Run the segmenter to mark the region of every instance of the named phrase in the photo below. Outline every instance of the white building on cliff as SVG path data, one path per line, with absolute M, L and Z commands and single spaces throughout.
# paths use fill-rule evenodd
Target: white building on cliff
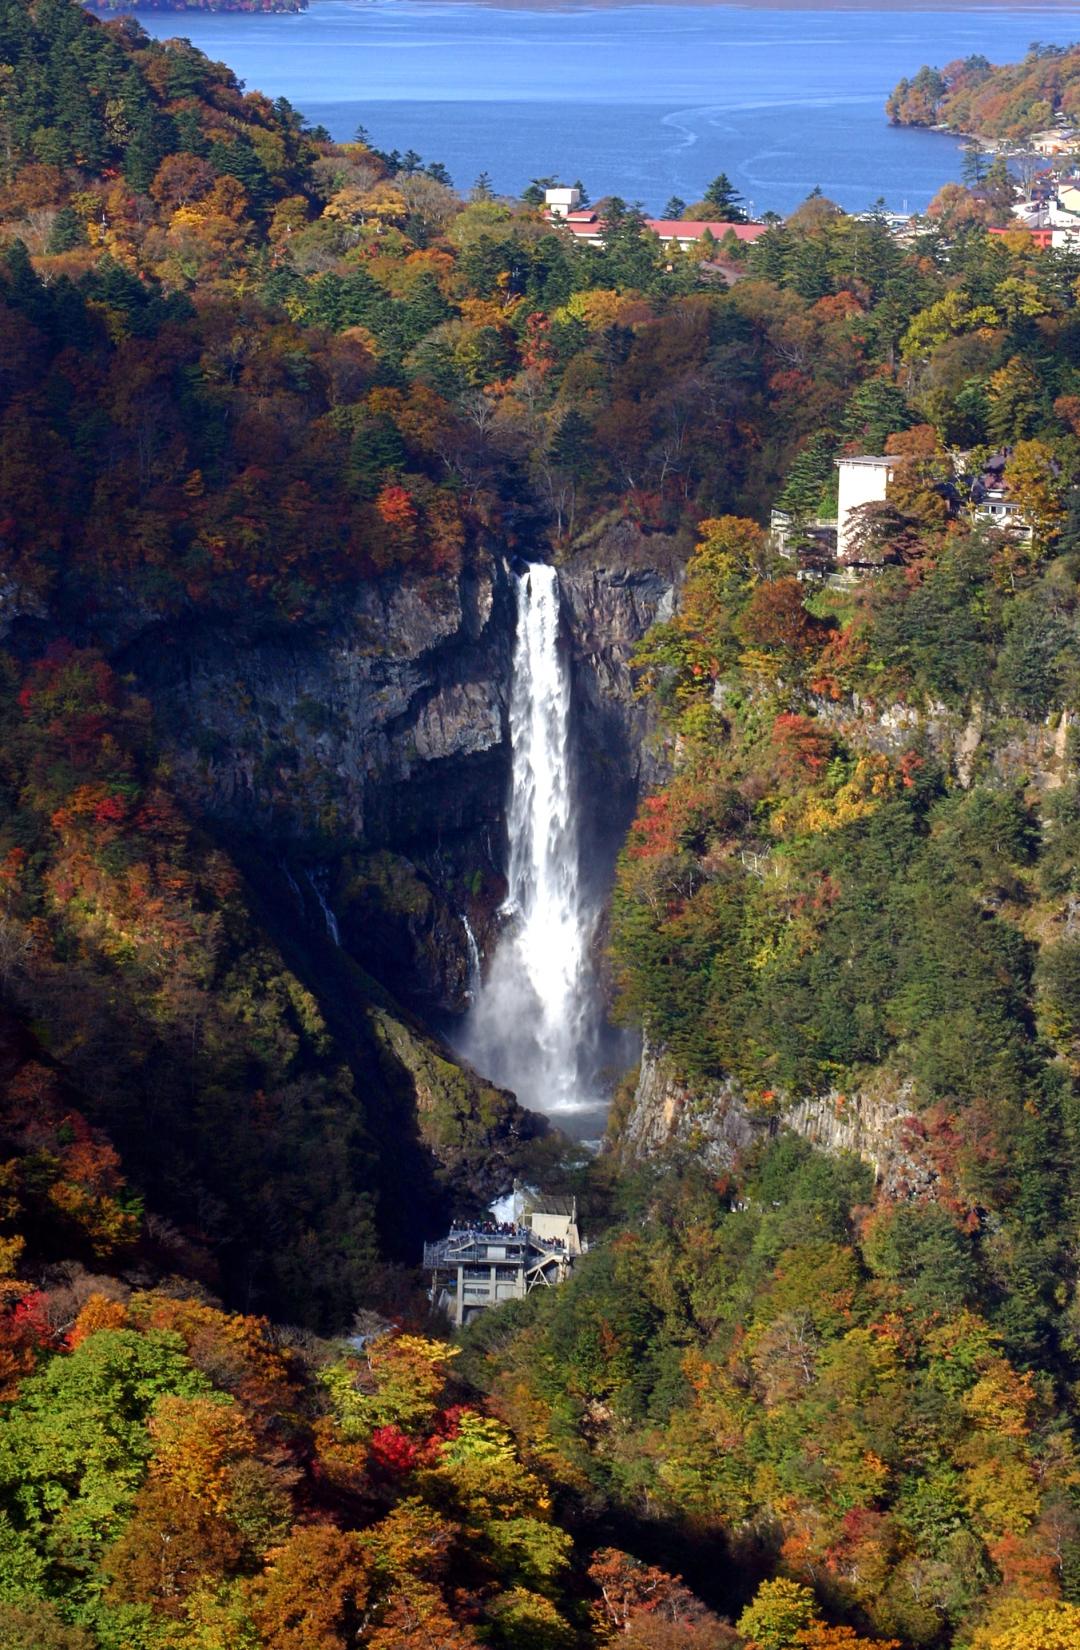
M 866 455 L 842 458 L 837 461 L 839 479 L 837 521 L 837 556 L 841 562 L 845 561 L 853 547 L 852 541 L 856 524 L 854 513 L 863 505 L 886 501 L 888 484 L 893 476 L 896 461 L 888 456 Z

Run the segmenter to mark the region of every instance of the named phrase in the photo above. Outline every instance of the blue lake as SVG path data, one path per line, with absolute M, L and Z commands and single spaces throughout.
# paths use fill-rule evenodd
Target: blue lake
M 378 147 L 415 150 L 446 165 L 460 188 L 486 170 L 497 190 L 516 194 L 536 175 L 583 180 L 594 198 L 614 192 L 657 213 L 672 193 L 693 201 L 717 172 L 726 171 L 756 210 L 789 211 L 816 186 L 849 210 L 863 209 L 880 196 L 894 209 L 923 209 L 943 182 L 960 174 L 958 144 L 939 134 L 889 128 L 883 115 L 884 97 L 902 75 L 978 51 L 1001 63 L 1021 57 L 1032 40 L 1064 44 L 1080 37 L 1080 9 L 794 10 L 672 5 L 541 11 L 423 0 L 313 0 L 308 13 L 276 16 L 142 13 L 141 22 L 159 38 L 185 34 L 210 56 L 228 62 L 249 86 L 285 98 L 341 140 L 363 123 Z

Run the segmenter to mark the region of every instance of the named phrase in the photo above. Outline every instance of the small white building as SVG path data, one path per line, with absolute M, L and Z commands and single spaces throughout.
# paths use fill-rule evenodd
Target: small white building
M 548 213 L 554 217 L 565 217 L 579 208 L 581 203 L 581 191 L 576 187 L 564 187 L 560 186 L 545 189 L 545 202 Z
M 1008 532 L 1021 539 L 1029 542 L 1033 537 L 1033 528 L 1023 515 L 1019 506 L 1012 497 L 1007 477 L 1007 466 L 1011 449 L 1005 449 L 992 456 L 981 473 L 973 481 L 970 494 L 972 519 L 977 523 Z
M 779 507 L 772 507 L 770 518 L 770 535 L 773 546 L 779 555 L 797 562 L 796 576 L 801 580 L 825 576 L 834 569 L 836 558 L 836 539 L 837 525 L 835 519 L 817 516 L 797 523 L 791 512 Z
M 839 477 L 837 523 L 837 556 L 840 561 L 844 561 L 851 548 L 851 539 L 854 529 L 853 513 L 866 504 L 886 501 L 888 484 L 894 475 L 895 460 L 887 456 L 867 455 L 838 459 L 837 464 Z
M 521 1223 L 539 1242 L 555 1246 L 566 1253 L 570 1260 L 576 1259 L 584 1252 L 577 1221 L 577 1205 L 574 1196 L 555 1196 L 523 1190 L 519 1193 L 521 1210 Z
M 1028 231 L 1039 249 L 1075 249 L 1080 243 L 1080 188 L 1075 178 L 1067 178 L 1047 186 L 1045 181 L 1036 185 L 1030 197 L 1013 205 L 1012 212 L 1018 224 Z M 1005 233 L 1001 228 L 992 228 L 989 233 L 996 236 Z

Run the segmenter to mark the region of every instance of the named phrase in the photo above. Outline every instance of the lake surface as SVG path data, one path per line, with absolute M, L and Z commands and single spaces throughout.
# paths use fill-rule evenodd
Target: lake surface
M 339 140 L 349 139 L 362 122 L 379 148 L 416 151 L 447 166 L 459 188 L 467 188 L 485 170 L 498 191 L 516 195 L 536 175 L 584 181 L 593 198 L 613 192 L 658 213 L 673 193 L 693 202 L 717 172 L 726 171 L 756 210 L 792 210 L 816 185 L 850 211 L 863 209 L 881 196 L 892 209 L 922 210 L 943 182 L 960 175 L 959 145 L 941 134 L 889 128 L 882 113 L 885 96 L 902 75 L 978 51 L 1001 63 L 1021 57 L 1032 40 L 1064 44 L 1080 38 L 1080 9 L 767 10 L 730 6 L 637 5 L 597 10 L 507 10 L 488 5 L 416 0 L 315 0 L 299 15 L 143 14 L 139 20 L 158 38 L 185 34 L 211 57 L 228 62 L 249 87 L 285 98 Z

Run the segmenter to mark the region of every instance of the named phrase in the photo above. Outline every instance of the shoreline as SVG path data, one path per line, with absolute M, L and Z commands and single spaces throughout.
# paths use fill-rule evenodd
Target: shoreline
M 1080 0 L 1018 0 L 1013 4 L 983 0 L 951 0 L 946 4 L 934 4 L 932 0 L 882 0 L 876 4 L 863 0 L 727 0 L 394 0 L 395 4 L 435 10 L 470 4 L 489 10 L 543 13 L 602 13 L 620 10 L 657 10 L 684 9 L 780 12 L 898 14 L 967 14 L 990 17 L 1020 14 L 1066 16 L 1073 14 L 1077 17 L 1077 38 L 1080 43 Z M 307 0 L 306 4 L 265 9 L 243 5 L 210 8 L 187 5 L 154 4 L 152 0 L 137 0 L 121 7 L 102 7 L 89 0 L 86 9 L 98 16 L 110 18 L 144 14 L 183 17 L 295 17 L 318 10 L 325 0 Z M 354 4 L 375 6 L 381 0 L 353 0 Z

